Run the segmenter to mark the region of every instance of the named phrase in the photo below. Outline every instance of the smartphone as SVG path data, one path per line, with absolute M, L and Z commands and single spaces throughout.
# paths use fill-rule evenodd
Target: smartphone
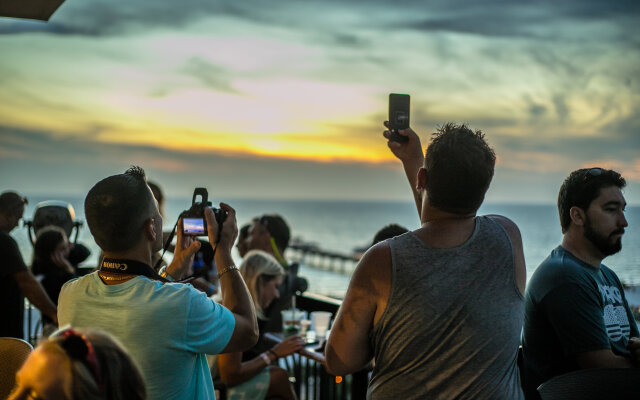
M 203 218 L 183 218 L 183 234 L 191 236 L 202 236 L 206 234 L 205 226 L 205 222 Z
M 391 140 L 399 142 L 408 142 L 408 137 L 400 135 L 397 131 L 409 128 L 410 122 L 410 96 L 406 94 L 399 94 L 391 93 L 389 96 L 389 129 L 391 134 L 389 138 Z

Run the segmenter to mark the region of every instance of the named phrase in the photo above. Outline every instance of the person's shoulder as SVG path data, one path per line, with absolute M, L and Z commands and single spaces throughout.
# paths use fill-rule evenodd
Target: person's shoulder
M 63 289 L 67 290 L 74 287 L 91 285 L 95 283 L 95 279 L 98 273 L 99 272 L 96 271 L 80 277 L 74 277 L 66 282 L 62 287 Z
M 552 250 L 550 254 L 538 267 L 534 272 L 530 281 L 530 285 L 534 286 L 540 284 L 540 282 L 547 286 L 559 286 L 570 283 L 579 284 L 583 283 L 586 273 L 585 269 L 578 260 L 560 246 Z
M 367 250 L 358 263 L 354 274 L 361 279 L 372 280 L 380 279 L 386 282 L 390 273 L 392 262 L 392 255 L 390 244 L 390 240 L 386 240 L 376 244 Z
M 481 217 L 494 222 L 500 225 L 507 233 L 510 237 L 515 238 L 515 237 L 520 238 L 520 231 L 516 223 L 507 217 L 501 215 L 495 214 L 489 214 Z

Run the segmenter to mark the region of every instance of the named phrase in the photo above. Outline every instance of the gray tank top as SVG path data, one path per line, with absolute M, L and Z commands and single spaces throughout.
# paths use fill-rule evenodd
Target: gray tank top
M 371 333 L 369 339 L 375 355 L 375 364 L 367 395 L 367 399 L 523 399 L 517 362 L 517 356 L 523 319 L 524 303 L 515 279 L 514 251 L 510 239 L 501 225 L 489 217 L 477 217 L 474 232 L 468 240 L 458 247 L 446 249 L 431 248 L 411 232 L 389 240 L 392 259 L 392 282 L 390 296 L 386 309 Z

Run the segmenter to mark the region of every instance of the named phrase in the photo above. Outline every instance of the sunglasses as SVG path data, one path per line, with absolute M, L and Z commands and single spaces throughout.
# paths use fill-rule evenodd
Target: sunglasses
M 584 179 L 585 181 L 593 177 L 595 177 L 600 176 L 603 172 L 604 171 L 602 168 L 596 167 L 594 168 L 592 168 L 584 172 Z
M 91 343 L 85 335 L 78 332 L 69 327 L 65 327 L 53 333 L 50 337 L 50 339 L 55 339 L 63 350 L 64 349 L 68 356 L 73 359 L 82 362 L 90 371 L 99 387 L 102 387 L 102 382 L 99 365 L 93 345 Z

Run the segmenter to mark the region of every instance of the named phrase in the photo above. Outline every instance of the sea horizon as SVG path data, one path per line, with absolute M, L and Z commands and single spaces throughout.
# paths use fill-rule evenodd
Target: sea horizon
M 306 243 L 312 244 L 324 250 L 348 255 L 358 248 L 367 247 L 378 230 L 389 223 L 395 223 L 412 230 L 419 228 L 420 224 L 414 201 L 355 200 L 269 199 L 230 198 L 224 200 L 236 208 L 238 227 L 250 222 L 252 218 L 263 214 L 277 213 L 283 216 L 291 228 L 291 238 Z M 478 210 L 478 215 L 499 214 L 511 219 L 519 226 L 522 237 L 528 278 L 537 267 L 562 240 L 557 208 L 554 204 L 532 204 L 487 202 Z M 640 284 L 640 247 L 632 244 L 640 242 L 640 206 L 628 206 L 626 213 L 629 225 L 623 238 L 623 247 L 620 253 L 606 258 L 603 263 L 613 269 L 625 284 Z M 345 291 L 350 277 L 336 273 L 318 270 L 304 266 L 301 271 L 312 277 L 310 290 L 336 296 Z M 74 209 L 78 220 L 84 221 L 83 196 L 58 196 L 49 194 L 44 196 L 26 195 L 30 200 L 25 210 L 24 219 L 31 220 L 37 203 L 47 200 L 58 200 L 70 203 Z M 181 211 L 190 207 L 191 196 L 169 197 L 165 205 L 164 230 L 171 230 Z M 78 241 L 91 249 L 92 254 L 82 265 L 96 266 L 99 250 L 87 227 L 84 223 L 80 230 Z M 25 226 L 20 226 L 11 233 L 18 242 L 26 263 L 30 265 L 32 250 Z M 242 262 L 235 249 L 233 254 L 237 263 Z

